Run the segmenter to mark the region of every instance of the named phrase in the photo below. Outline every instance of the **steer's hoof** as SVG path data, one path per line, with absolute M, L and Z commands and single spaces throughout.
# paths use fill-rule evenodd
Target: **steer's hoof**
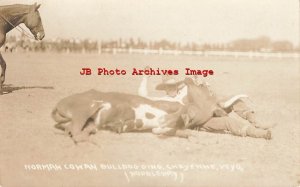
M 72 138 L 75 144 L 82 142 L 90 141 L 89 140 L 89 135 L 85 134 L 79 134 L 75 136 L 72 136 Z
M 184 130 L 177 130 L 176 133 L 177 138 L 178 137 L 185 138 L 189 138 L 190 137 L 190 133 L 188 131 Z
M 176 129 L 166 127 L 164 128 L 159 127 L 157 128 L 153 128 L 152 131 L 153 134 L 159 135 L 174 136 L 176 132 Z

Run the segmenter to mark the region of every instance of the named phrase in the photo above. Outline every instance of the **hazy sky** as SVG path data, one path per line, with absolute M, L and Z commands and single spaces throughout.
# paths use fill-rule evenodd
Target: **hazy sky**
M 265 35 L 277 40 L 288 40 L 296 44 L 299 39 L 299 0 L 0 0 L 0 4 L 26 3 L 29 4 L 37 2 L 42 4 L 40 10 L 47 38 L 58 37 L 73 37 L 97 39 L 111 39 L 137 37 L 147 40 L 156 40 L 164 38 L 174 41 L 193 41 L 201 43 L 206 42 L 224 42 L 238 38 L 252 38 Z

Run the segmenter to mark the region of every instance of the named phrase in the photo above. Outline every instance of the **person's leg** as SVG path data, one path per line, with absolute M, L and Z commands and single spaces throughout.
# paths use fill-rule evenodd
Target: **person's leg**
M 232 111 L 233 111 L 241 117 L 247 120 L 251 123 L 256 123 L 256 118 L 254 114 L 254 111 L 248 106 L 247 105 L 244 101 L 240 100 L 239 100 L 235 102 L 232 107 Z
M 238 100 L 232 107 L 232 111 L 233 111 L 237 114 L 242 118 L 246 120 L 251 123 L 252 126 L 263 129 L 268 129 L 274 127 L 275 124 L 271 125 L 272 124 L 266 124 L 262 123 L 259 119 L 258 121 L 257 118 L 255 111 L 248 106 L 243 100 Z
M 211 119 L 202 126 L 200 130 L 204 130 L 209 132 L 224 133 L 227 131 L 234 135 L 241 136 L 248 136 L 256 138 L 260 138 L 271 139 L 271 132 L 266 130 L 259 129 L 252 126 L 237 119 L 230 117 L 217 117 Z
M 238 100 L 232 107 L 232 111 L 233 111 L 237 114 L 244 119 L 245 119 L 250 122 L 253 126 L 260 128 L 263 126 L 257 121 L 257 119 L 256 114 L 254 110 L 249 107 L 243 100 Z
M 228 117 L 214 117 L 212 118 L 199 128 L 197 129 L 199 130 L 211 132 L 222 133 L 224 133 L 229 130 L 228 129 L 226 124 L 228 119 Z
M 266 130 L 258 128 L 255 127 L 250 125 L 246 130 L 247 137 L 248 136 L 256 138 L 264 138 L 268 140 L 272 138 L 272 135 L 270 130 Z

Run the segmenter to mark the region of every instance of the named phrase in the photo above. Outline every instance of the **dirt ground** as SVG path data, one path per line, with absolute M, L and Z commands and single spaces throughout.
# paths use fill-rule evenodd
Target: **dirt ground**
M 300 178 L 300 68 L 299 61 L 292 59 L 259 59 L 209 58 L 190 56 L 113 55 L 69 54 L 62 54 L 4 53 L 3 56 L 7 62 L 6 90 L 13 92 L 0 96 L 0 187 L 36 187 L 41 186 L 52 187 L 123 186 L 290 186 L 300 186 Z M 225 134 L 216 134 L 201 132 L 192 139 L 158 137 L 150 133 L 140 133 L 116 134 L 104 130 L 91 137 L 91 142 L 75 145 L 70 138 L 60 134 L 61 132 L 54 128 L 55 123 L 50 116 L 52 110 L 60 99 L 74 93 L 85 91 L 92 88 L 103 91 L 117 91 L 136 94 L 141 77 L 130 75 L 132 68 L 143 68 L 147 65 L 154 68 L 180 69 L 179 79 L 184 77 L 184 68 L 207 69 L 214 69 L 215 75 L 205 78 L 219 95 L 230 95 L 244 93 L 249 95 L 261 120 L 266 124 L 278 124 L 273 130 L 273 139 L 269 141 L 247 137 L 243 138 Z M 128 76 L 98 76 L 96 71 L 98 67 L 127 69 Z M 160 76 L 151 76 L 149 87 L 152 96 L 161 94 L 154 90 L 155 85 L 160 82 Z M 79 71 L 86 66 L 95 70 L 91 76 L 80 76 Z

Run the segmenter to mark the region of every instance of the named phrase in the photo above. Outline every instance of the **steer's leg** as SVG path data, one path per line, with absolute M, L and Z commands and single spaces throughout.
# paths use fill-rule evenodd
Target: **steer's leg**
M 160 125 L 160 127 L 154 128 L 152 129 L 152 133 L 158 135 L 175 136 L 177 136 L 177 132 L 177 131 L 179 128 L 183 128 L 183 122 L 181 118 L 181 115 L 185 109 L 181 108 L 176 111 L 176 112 L 169 114 L 165 115 L 161 120 Z M 181 137 L 182 136 L 178 136 L 179 137 Z
M 165 115 L 161 121 L 161 127 L 178 128 L 179 128 L 183 127 L 183 123 L 181 122 L 183 122 L 181 116 L 185 110 L 184 108 L 181 108 L 177 110 L 177 111 L 170 114 Z
M 67 122 L 58 123 L 54 126 L 55 128 L 66 132 L 66 134 L 69 134 L 70 132 L 71 125 L 71 121 Z
M 6 64 L 5 60 L 3 58 L 1 52 L 0 55 L 0 63 L 1 69 L 0 74 L 1 72 L 0 77 L 0 95 L 4 94 L 3 93 L 3 85 L 5 80 Z
M 80 115 L 79 116 L 73 117 L 72 122 L 70 126 L 70 132 L 71 136 L 75 143 L 83 141 L 83 139 L 86 139 L 86 133 L 82 130 L 84 130 L 83 128 L 86 124 L 88 120 L 88 118 Z
M 88 120 L 85 125 L 83 130 L 78 134 L 74 136 L 72 136 L 72 140 L 73 139 L 75 143 L 82 142 L 90 141 L 89 140 L 91 134 L 95 134 L 97 131 L 96 125 L 95 125 L 94 121 L 90 120 Z
M 101 110 L 103 103 L 99 103 L 97 102 L 95 103 L 89 104 L 85 104 L 79 108 L 75 108 L 77 109 L 73 111 L 73 115 L 71 129 L 71 135 L 74 141 L 77 142 L 77 139 L 80 140 L 82 139 L 82 135 L 86 136 L 86 134 L 91 134 L 86 131 L 84 133 L 84 129 L 90 125 L 89 123 L 90 123 L 89 119 L 95 115 L 99 110 Z

